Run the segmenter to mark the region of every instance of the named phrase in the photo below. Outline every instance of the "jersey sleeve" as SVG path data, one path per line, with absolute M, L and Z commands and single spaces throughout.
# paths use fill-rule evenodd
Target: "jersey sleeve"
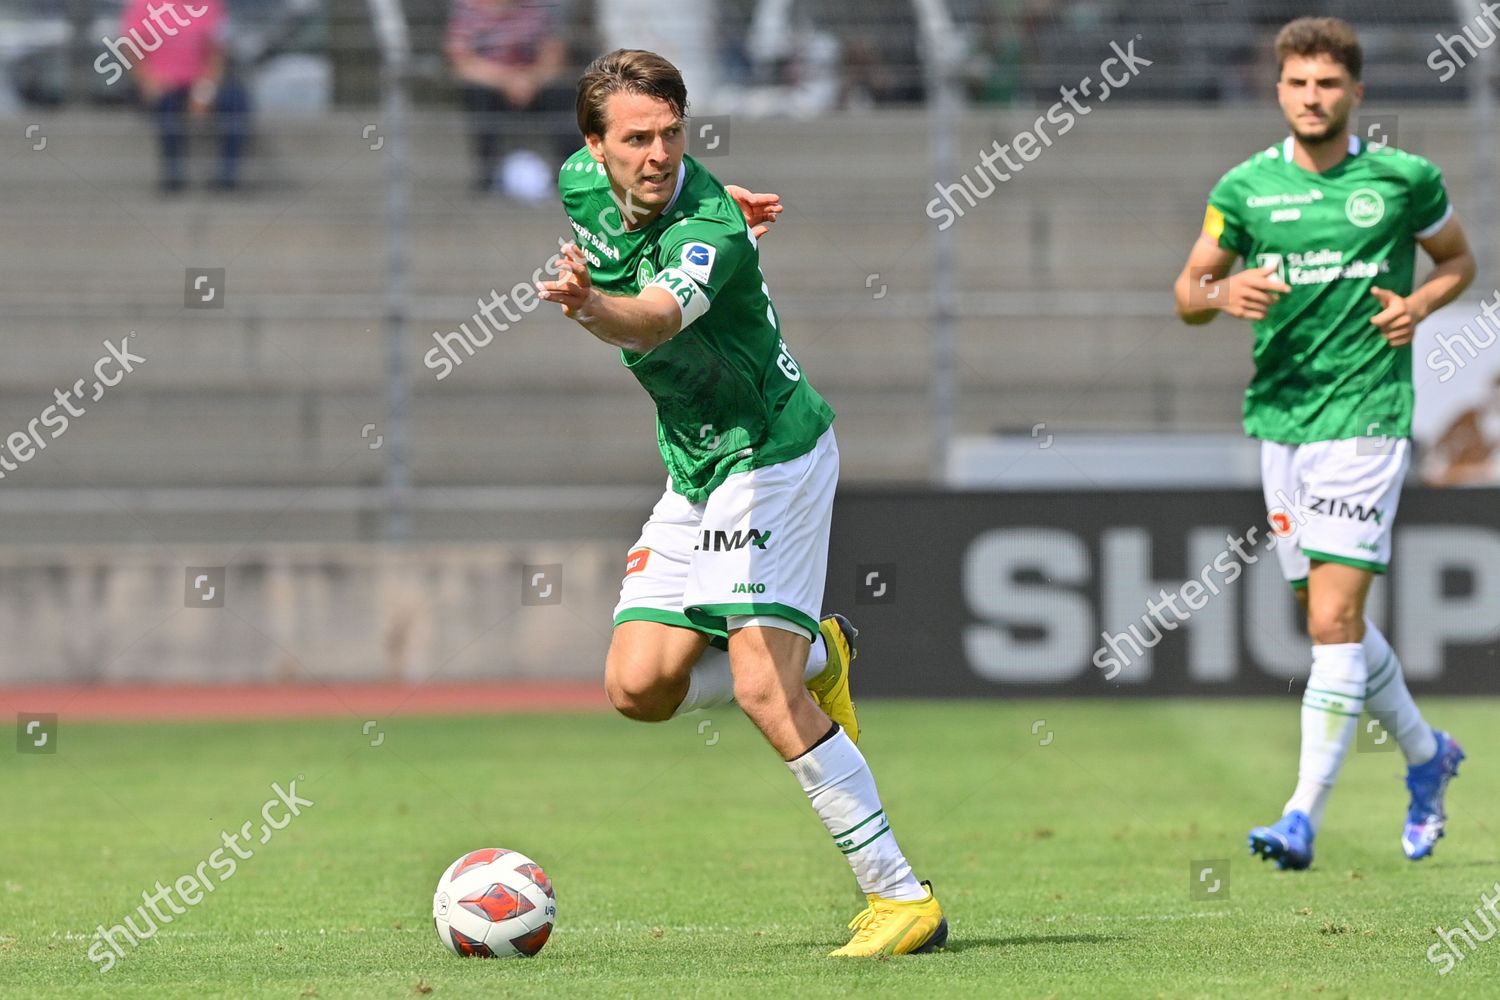
M 1427 239 L 1434 235 L 1446 224 L 1452 213 L 1441 170 L 1429 161 L 1420 158 L 1413 178 L 1409 214 L 1410 226 L 1415 239 Z
M 689 219 L 673 226 L 664 233 L 658 249 L 658 275 L 649 284 L 666 288 L 677 297 L 683 313 L 682 328 L 686 327 L 707 312 L 734 274 L 748 261 L 753 261 L 755 250 L 747 231 L 714 219 Z
M 1248 258 L 1251 247 L 1251 236 L 1244 228 L 1244 219 L 1241 213 L 1242 201 L 1235 196 L 1238 186 L 1231 175 L 1226 175 L 1215 185 L 1209 196 L 1203 226 L 1203 232 L 1216 240 L 1221 248 L 1227 249 Z

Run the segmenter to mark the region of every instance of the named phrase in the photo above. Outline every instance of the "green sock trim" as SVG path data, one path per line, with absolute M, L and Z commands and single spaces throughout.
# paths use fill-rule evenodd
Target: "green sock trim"
M 1330 714 L 1358 719 L 1362 712 L 1347 712 L 1321 706 L 1309 704 L 1304 700 L 1301 707 Z
M 881 828 L 878 832 L 865 841 L 858 845 L 845 849 L 840 852 L 846 855 L 856 852 L 890 831 L 890 827 L 887 825 Z
M 1335 696 L 1340 698 L 1362 700 L 1365 696 L 1362 694 L 1351 694 L 1346 692 L 1324 689 L 1310 688 L 1305 688 L 1305 693 L 1314 693 L 1325 694 Z
M 1365 697 L 1366 701 L 1384 690 L 1385 687 L 1389 686 L 1392 681 L 1396 679 L 1394 671 L 1391 676 L 1386 678 L 1384 682 L 1372 690 L 1367 689 Z
M 834 835 L 834 840 L 845 838 L 876 818 L 883 814 L 883 808 L 877 810 L 869 816 L 844 832 Z
M 1390 667 L 1394 658 L 1394 651 L 1391 650 L 1382 664 L 1371 673 L 1367 680 L 1367 684 L 1379 679 L 1384 672 Z
M 1387 670 L 1391 668 L 1395 659 L 1394 650 L 1390 650 L 1384 663 L 1368 678 L 1365 695 L 1366 699 L 1384 689 L 1394 678 L 1394 672 L 1389 676 L 1385 676 Z M 1377 682 L 1381 682 L 1378 687 L 1370 688 Z

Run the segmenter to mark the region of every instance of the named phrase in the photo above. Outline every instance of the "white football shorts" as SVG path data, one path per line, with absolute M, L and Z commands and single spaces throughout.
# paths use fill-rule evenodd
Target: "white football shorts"
M 776 625 L 811 639 L 817 634 L 826 577 L 831 515 L 839 468 L 839 452 L 831 427 L 808 453 L 788 461 L 730 475 L 703 503 L 694 504 L 672 490 L 670 481 L 629 553 L 614 621 L 648 620 L 695 629 L 722 643 L 729 631 L 751 623 Z
M 1390 560 L 1392 531 L 1410 455 L 1408 439 L 1366 437 L 1296 444 L 1263 441 L 1261 458 L 1264 495 L 1269 523 L 1279 539 L 1276 550 L 1284 576 L 1294 587 L 1305 587 L 1311 561 L 1337 562 L 1385 574 Z

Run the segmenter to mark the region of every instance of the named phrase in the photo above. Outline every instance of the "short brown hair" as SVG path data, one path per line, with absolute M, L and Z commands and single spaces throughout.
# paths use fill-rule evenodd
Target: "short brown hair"
M 687 110 L 687 94 L 685 84 L 678 69 L 666 59 L 649 50 L 618 49 L 598 58 L 588 66 L 578 83 L 576 103 L 577 123 L 584 137 L 604 134 L 607 124 L 605 111 L 608 99 L 613 93 L 622 92 L 648 96 L 666 102 L 679 118 L 685 117 Z
M 1290 22 L 1281 29 L 1275 40 L 1275 52 L 1278 63 L 1278 78 L 1287 59 L 1294 56 L 1303 57 L 1327 55 L 1343 65 L 1356 81 L 1361 79 L 1363 58 L 1361 46 L 1351 25 L 1341 19 L 1330 17 L 1304 17 Z

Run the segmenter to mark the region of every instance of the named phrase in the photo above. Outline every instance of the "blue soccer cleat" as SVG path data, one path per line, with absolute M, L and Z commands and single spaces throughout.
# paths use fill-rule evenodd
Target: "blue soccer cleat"
M 1449 779 L 1458 775 L 1458 765 L 1466 756 L 1458 742 L 1448 734 L 1438 730 L 1436 736 L 1438 749 L 1433 758 L 1424 764 L 1409 767 L 1406 783 L 1411 795 L 1410 803 L 1402 838 L 1402 846 L 1407 858 L 1414 861 L 1429 857 L 1438 839 L 1443 838 L 1446 818 L 1444 798 Z
M 1248 839 L 1251 854 L 1275 860 L 1279 869 L 1303 870 L 1310 866 L 1313 856 L 1314 831 L 1307 814 L 1299 810 L 1294 810 L 1282 816 L 1274 825 L 1257 827 L 1250 831 Z

